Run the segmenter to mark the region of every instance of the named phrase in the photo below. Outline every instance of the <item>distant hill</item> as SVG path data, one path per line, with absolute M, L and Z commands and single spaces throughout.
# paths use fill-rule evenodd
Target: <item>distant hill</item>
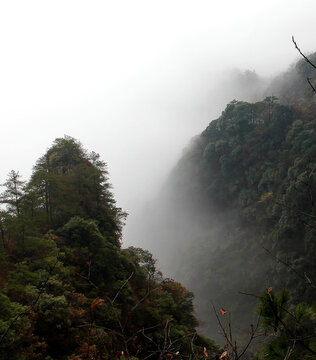
M 303 301 L 311 305 L 315 299 L 315 287 L 308 284 L 308 279 L 316 280 L 315 256 L 316 252 L 316 173 L 316 97 L 306 80 L 307 76 L 316 79 L 315 69 L 301 59 L 287 71 L 273 80 L 264 92 L 266 97 L 255 103 L 234 100 L 228 104 L 220 117 L 212 121 L 202 133 L 194 138 L 170 176 L 158 200 L 148 207 L 151 220 L 149 230 L 156 240 L 152 247 L 157 254 L 163 267 L 196 293 L 199 317 L 205 321 L 204 330 L 218 339 L 218 327 L 211 312 L 210 299 L 232 312 L 236 331 L 241 335 L 255 319 L 254 307 L 259 303 L 255 297 L 239 294 L 243 291 L 257 296 L 270 286 L 276 291 L 286 288 L 291 292 L 294 305 Z M 310 59 L 316 62 L 316 53 Z M 282 262 L 292 264 L 286 267 Z

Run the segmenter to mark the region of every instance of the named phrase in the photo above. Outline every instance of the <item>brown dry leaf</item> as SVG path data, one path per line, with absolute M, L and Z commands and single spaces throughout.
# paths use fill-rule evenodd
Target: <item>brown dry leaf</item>
M 219 313 L 222 315 L 224 315 L 228 312 L 224 309 L 222 307 L 219 311 Z
M 102 305 L 100 304 L 104 303 L 104 300 L 99 298 L 97 298 L 92 302 L 91 307 L 92 311 L 95 307 Z
M 204 347 L 203 351 L 204 357 L 205 358 L 207 359 L 208 358 L 208 354 L 205 347 Z
M 271 192 L 266 193 L 265 195 L 263 195 L 259 201 L 259 203 L 262 203 L 268 200 L 271 200 L 273 196 L 273 193 Z

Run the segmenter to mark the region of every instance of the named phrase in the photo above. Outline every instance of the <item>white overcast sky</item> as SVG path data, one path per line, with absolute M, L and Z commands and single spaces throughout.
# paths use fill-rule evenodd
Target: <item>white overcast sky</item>
M 67 134 L 80 140 L 87 149 L 97 151 L 108 164 L 115 195 L 119 205 L 131 214 L 155 192 L 166 176 L 190 138 L 204 129 L 211 119 L 218 115 L 219 109 L 212 105 L 212 92 L 227 69 L 235 68 L 256 70 L 259 75 L 270 76 L 286 69 L 298 56 L 291 42 L 291 35 L 294 34 L 302 49 L 308 53 L 316 50 L 315 28 L 316 0 L 286 1 L 225 0 L 217 1 L 186 0 L 66 1 L 1 0 L 0 5 L 0 82 L 1 156 L 0 183 L 4 182 L 10 169 L 19 170 L 27 180 L 37 158 L 43 154 L 55 138 Z

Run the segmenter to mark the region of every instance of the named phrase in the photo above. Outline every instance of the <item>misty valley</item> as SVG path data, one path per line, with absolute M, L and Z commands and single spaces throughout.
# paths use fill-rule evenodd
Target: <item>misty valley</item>
M 230 100 L 218 119 L 212 120 L 200 135 L 192 134 L 192 138 L 156 198 L 148 203 L 133 233 L 134 239 L 142 239 L 142 247 L 124 246 L 123 229 L 129 215 L 116 203 L 105 161 L 97 153 L 88 151 L 78 140 L 70 136 L 59 137 L 36 162 L 30 180 L 24 181 L 18 170 L 12 170 L 2 184 L 0 216 L 0 358 L 9 360 L 158 359 L 251 359 L 263 360 L 316 359 L 316 207 L 316 95 L 309 83 L 316 71 L 311 64 L 302 59 L 282 74 L 268 81 L 262 81 L 251 72 L 246 72 L 240 81 L 250 101 Z M 316 53 L 308 57 L 312 64 L 316 64 Z

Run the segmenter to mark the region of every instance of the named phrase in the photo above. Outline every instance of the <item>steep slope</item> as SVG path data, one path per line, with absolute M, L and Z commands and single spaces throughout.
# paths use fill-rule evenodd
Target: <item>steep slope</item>
M 171 175 L 159 200 L 149 210 L 152 220 L 151 233 L 156 233 L 156 240 L 153 249 L 163 267 L 195 292 L 200 318 L 205 319 L 205 330 L 216 337 L 217 326 L 212 317 L 209 300 L 213 299 L 217 304 L 231 310 L 239 333 L 253 322 L 256 299 L 239 293 L 244 292 L 258 295 L 265 289 L 272 286 L 275 290 L 287 288 L 291 291 L 294 302 L 306 301 L 310 304 L 315 298 L 315 288 L 306 283 L 305 279 L 316 279 L 316 269 L 314 264 L 316 219 L 315 214 L 316 179 L 315 175 L 316 159 L 316 100 L 305 78 L 313 76 L 313 69 L 303 61 L 299 61 L 295 66 L 272 82 L 266 93 L 277 95 L 280 99 L 270 95 L 262 101 L 255 103 L 231 101 L 217 120 L 212 121 L 204 132 L 193 140 Z M 276 260 L 274 256 L 293 267 L 294 271 Z

